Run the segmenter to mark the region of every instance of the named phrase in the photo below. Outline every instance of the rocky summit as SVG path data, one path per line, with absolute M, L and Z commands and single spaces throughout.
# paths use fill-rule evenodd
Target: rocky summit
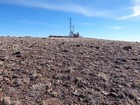
M 43 38 L 21 37 L 0 37 L 0 105 L 140 105 L 140 43 L 136 42 L 111 41 L 107 40 L 102 40 L 86 38 Z

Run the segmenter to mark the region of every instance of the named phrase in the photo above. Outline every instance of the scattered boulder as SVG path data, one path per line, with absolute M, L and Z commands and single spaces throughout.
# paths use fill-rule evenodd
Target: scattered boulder
M 47 99 L 42 101 L 43 103 L 43 105 L 63 105 L 63 103 L 60 99 L 56 98 L 49 98 Z
M 37 98 L 47 92 L 46 85 L 46 84 L 39 83 L 37 84 L 32 85 L 32 86 L 28 92 L 29 96 L 36 98 Z
M 13 100 L 9 97 L 5 97 L 0 100 L 0 105 L 23 105 L 21 101 L 19 100 Z
M 109 80 L 109 76 L 106 74 L 102 72 L 99 72 L 97 75 L 98 77 L 105 81 L 108 81 Z
M 130 46 L 125 46 L 124 45 L 123 50 L 129 51 L 133 48 Z
M 22 57 L 21 52 L 19 51 L 15 52 L 12 54 L 15 55 L 17 57 Z
M 28 77 L 24 77 L 23 80 L 24 83 L 29 84 L 30 82 L 30 78 Z

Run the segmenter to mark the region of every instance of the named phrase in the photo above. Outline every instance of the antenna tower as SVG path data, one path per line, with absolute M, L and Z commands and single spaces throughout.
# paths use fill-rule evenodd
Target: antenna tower
M 72 19 L 70 17 L 70 29 L 69 36 L 71 36 L 72 37 L 74 33 L 73 34 L 72 25 Z

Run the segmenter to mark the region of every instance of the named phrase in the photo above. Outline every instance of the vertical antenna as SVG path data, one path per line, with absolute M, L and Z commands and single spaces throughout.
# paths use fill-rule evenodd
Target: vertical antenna
M 75 33 L 74 30 L 75 32 L 75 25 L 72 25 L 72 29 L 73 27 L 72 32 Z
M 73 36 L 72 25 L 72 19 L 70 17 L 70 34 L 69 32 L 70 35 L 68 36 Z
M 71 17 L 70 20 L 70 25 L 69 36 L 71 36 Z

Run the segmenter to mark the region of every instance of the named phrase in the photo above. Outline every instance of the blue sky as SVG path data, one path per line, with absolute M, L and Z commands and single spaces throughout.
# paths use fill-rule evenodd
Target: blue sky
M 140 41 L 140 28 L 139 30 L 140 24 L 140 0 L 0 0 L 0 36 L 23 36 L 46 37 L 49 35 L 68 35 L 69 33 L 69 19 L 71 16 L 72 20 L 72 21 L 75 26 L 75 31 L 78 32 L 84 37 L 99 38 L 104 39 L 119 40 L 136 41 Z

